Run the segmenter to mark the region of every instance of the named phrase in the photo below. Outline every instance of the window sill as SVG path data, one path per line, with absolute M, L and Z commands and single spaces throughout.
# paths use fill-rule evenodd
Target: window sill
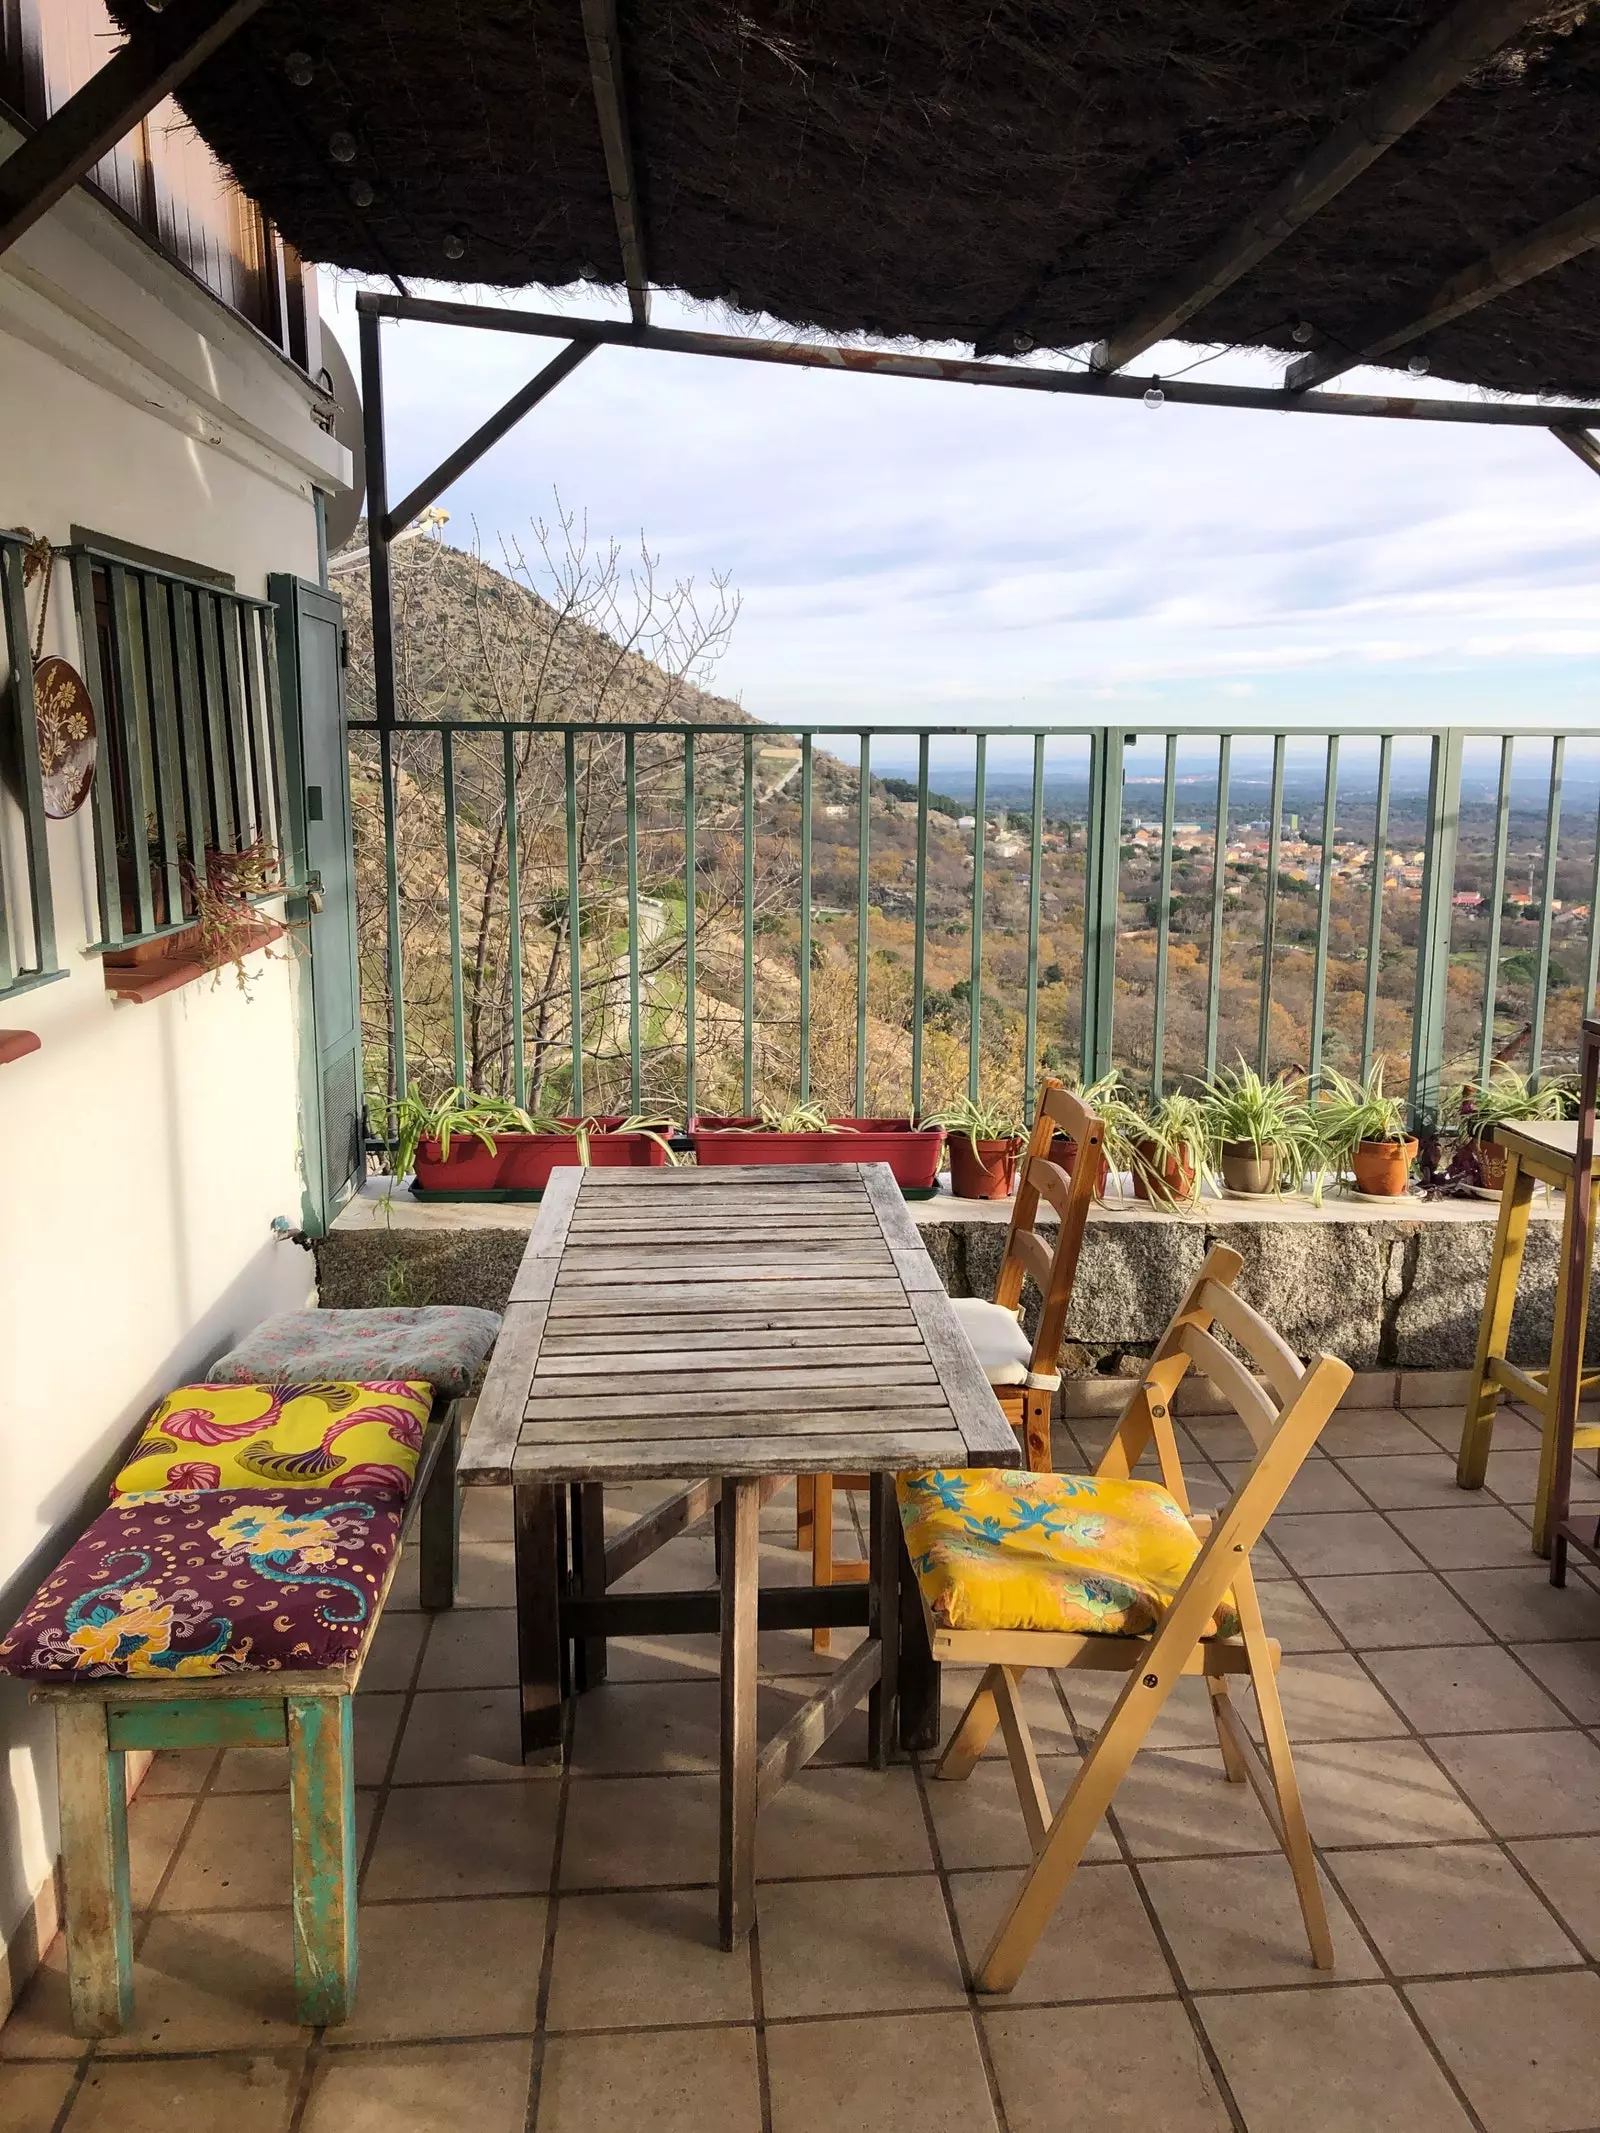
M 21 1029 L 0 1029 L 0 1065 L 8 1064 L 41 1049 L 41 1040 L 34 1032 Z
M 118 999 L 142 1005 L 185 986 L 283 937 L 287 929 L 280 923 L 264 921 L 254 926 L 233 953 L 200 954 L 194 932 L 170 935 L 154 954 L 149 951 L 158 944 L 150 943 L 126 954 L 107 953 L 102 962 L 105 986 Z

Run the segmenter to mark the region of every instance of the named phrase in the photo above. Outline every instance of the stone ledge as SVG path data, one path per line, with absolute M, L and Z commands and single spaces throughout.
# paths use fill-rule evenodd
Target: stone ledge
M 1480 1201 L 1404 1201 L 1394 1212 L 1331 1196 L 1319 1210 L 1307 1202 L 1247 1203 L 1207 1198 L 1193 1217 L 1179 1218 L 1136 1203 L 1094 1210 L 1085 1241 L 1062 1360 L 1071 1376 L 1125 1377 L 1158 1336 L 1212 1243 L 1229 1244 L 1244 1259 L 1239 1288 L 1301 1354 L 1331 1351 L 1360 1372 L 1460 1372 L 1472 1363 L 1497 1207 Z M 502 1306 L 538 1207 L 531 1204 L 420 1203 L 397 1193 L 388 1207 L 371 1184 L 315 1246 L 322 1303 L 333 1308 L 404 1302 Z M 1010 1210 L 1003 1204 L 956 1201 L 946 1194 L 911 1207 L 951 1294 L 992 1296 Z M 1532 1364 L 1549 1359 L 1560 1230 L 1560 1200 L 1535 1199 L 1512 1345 L 1513 1359 Z M 1600 1363 L 1600 1313 L 1591 1324 L 1590 1359 Z

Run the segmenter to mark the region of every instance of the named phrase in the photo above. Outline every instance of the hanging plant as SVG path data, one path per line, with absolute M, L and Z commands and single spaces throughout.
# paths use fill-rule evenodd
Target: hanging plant
M 197 958 L 219 974 L 229 964 L 235 969 L 240 990 L 248 995 L 250 980 L 245 958 L 260 948 L 270 949 L 254 899 L 283 891 L 286 887 L 277 850 L 269 839 L 262 838 L 236 851 L 207 850 L 200 870 L 185 864 L 186 883 L 194 908 L 194 952 Z

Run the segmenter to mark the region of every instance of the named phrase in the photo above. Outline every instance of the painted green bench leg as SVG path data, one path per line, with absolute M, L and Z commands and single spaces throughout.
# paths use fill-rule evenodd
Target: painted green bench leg
M 419 1514 L 419 1596 L 422 1609 L 431 1613 L 453 1607 L 459 1573 L 459 1403 L 452 1402 L 442 1425 L 443 1437 L 438 1456 L 424 1491 Z
M 105 1704 L 88 1696 L 57 1705 L 58 1783 L 70 2000 L 74 2033 L 84 2037 L 110 2036 L 122 2031 L 133 2010 L 131 1926 L 124 1756 L 109 1749 Z
M 336 2024 L 346 2019 L 353 2003 L 357 1963 L 356 1910 L 357 1853 L 355 1843 L 351 1697 L 286 1698 L 289 1757 L 296 1988 L 299 2020 L 307 2025 Z

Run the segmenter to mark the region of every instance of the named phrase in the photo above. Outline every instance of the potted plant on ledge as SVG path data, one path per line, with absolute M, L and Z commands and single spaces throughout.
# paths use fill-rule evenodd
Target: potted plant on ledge
M 1324 1076 L 1322 1093 L 1313 1115 L 1329 1156 L 1352 1172 L 1355 1190 L 1365 1197 L 1389 1199 L 1404 1196 L 1419 1142 L 1409 1133 L 1404 1100 L 1384 1092 L 1384 1064 L 1380 1060 L 1361 1081 L 1353 1082 L 1332 1069 Z
M 1106 1127 L 1106 1141 L 1115 1169 L 1130 1176 L 1134 1198 L 1176 1212 L 1188 1212 L 1195 1206 L 1212 1159 L 1211 1131 L 1203 1104 L 1193 1095 L 1175 1091 L 1157 1098 L 1138 1100 L 1115 1098 L 1101 1108 Z
M 1222 1069 L 1206 1084 L 1201 1103 L 1208 1130 L 1216 1150 L 1224 1189 L 1229 1195 L 1251 1198 L 1297 1190 L 1308 1172 L 1319 1190 L 1326 1159 L 1312 1111 L 1304 1096 L 1302 1084 L 1264 1079 L 1241 1059 L 1236 1067 Z
M 796 1103 L 781 1107 L 762 1101 L 755 1116 L 700 1115 L 692 1122 L 691 1133 L 697 1164 L 705 1168 L 731 1165 L 886 1162 L 906 1198 L 928 1197 L 934 1194 L 944 1134 L 938 1123 L 875 1117 L 832 1117 L 820 1105 Z
M 1498 1125 L 1560 1121 L 1568 1112 L 1568 1095 L 1561 1083 L 1545 1082 L 1535 1087 L 1530 1077 L 1501 1062 L 1495 1062 L 1487 1086 L 1463 1085 L 1449 1092 L 1443 1108 L 1445 1122 L 1461 1141 L 1479 1190 L 1495 1196 L 1504 1185 L 1506 1150 L 1492 1139 Z
M 956 1197 L 987 1200 L 1007 1199 L 1015 1188 L 1017 1160 L 1026 1138 L 1014 1112 L 1004 1105 L 987 1105 L 968 1097 L 946 1112 L 925 1122 L 948 1132 L 951 1190 Z
M 432 1101 L 410 1090 L 397 1109 L 396 1176 L 414 1172 L 413 1192 L 421 1196 L 539 1198 L 557 1165 L 658 1166 L 670 1161 L 668 1119 L 602 1116 L 579 1119 L 536 1116 L 506 1098 L 454 1087 Z

